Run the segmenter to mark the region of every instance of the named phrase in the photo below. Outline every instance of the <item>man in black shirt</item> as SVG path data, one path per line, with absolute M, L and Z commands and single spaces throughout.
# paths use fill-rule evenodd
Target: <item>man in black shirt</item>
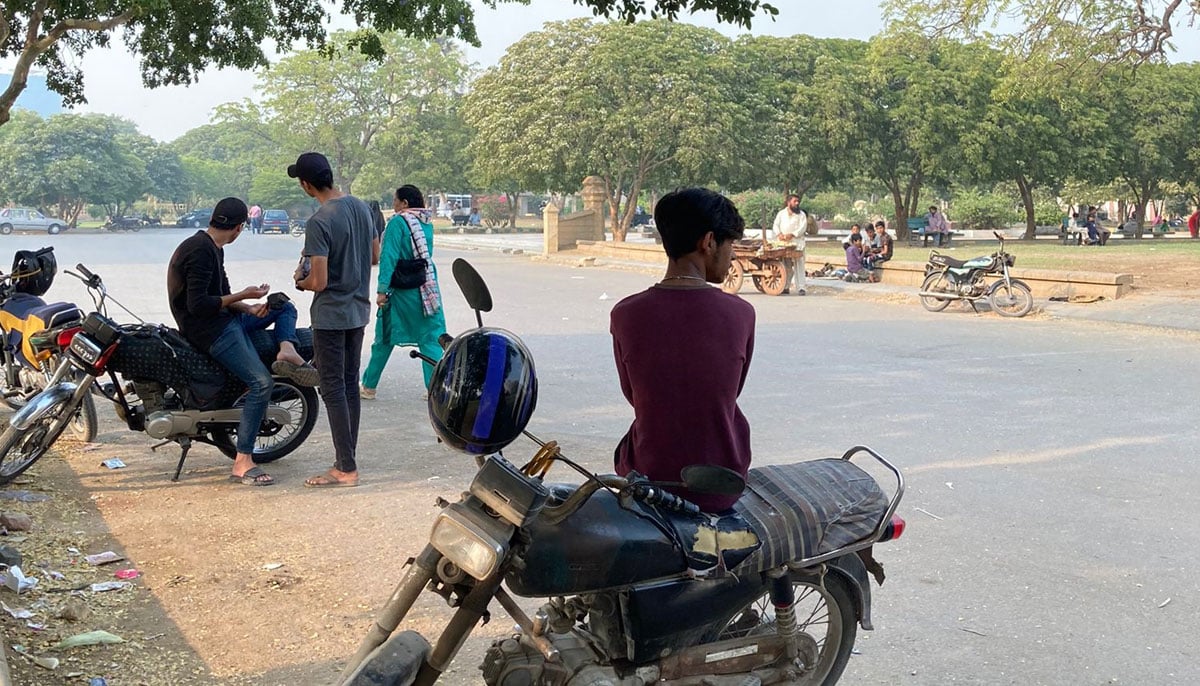
M 244 202 L 236 198 L 224 198 L 215 207 L 208 229 L 199 231 L 179 245 L 170 261 L 167 282 L 171 310 L 181 332 L 193 345 L 207 352 L 249 387 L 237 433 L 236 455 L 230 480 L 253 486 L 271 485 L 275 481 L 253 462 L 252 455 L 259 428 L 265 415 L 274 381 L 250 340 L 248 332 L 275 325 L 273 333 L 278 346 L 277 360 L 286 362 L 293 371 L 292 378 L 303 385 L 316 386 L 318 373 L 297 353 L 295 329 L 298 313 L 289 301 L 281 308 L 272 310 L 266 303 L 251 304 L 247 302 L 265 297 L 269 290 L 268 284 L 249 286 L 232 294 L 223 264 L 223 247 L 236 240 L 246 223 L 248 210 Z

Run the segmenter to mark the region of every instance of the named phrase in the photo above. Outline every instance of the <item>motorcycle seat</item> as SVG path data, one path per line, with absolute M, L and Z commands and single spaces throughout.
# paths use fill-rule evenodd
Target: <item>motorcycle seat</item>
M 849 461 L 841 459 L 824 459 L 787 465 L 777 465 L 751 469 L 748 474 L 746 491 L 733 509 L 750 523 L 762 541 L 762 547 L 749 556 L 735 571 L 763 571 L 794 561 L 804 560 L 839 549 L 868 537 L 876 530 L 889 505 L 889 500 L 873 477 Z
M 41 322 L 41 329 L 53 329 L 65 324 L 82 321 L 84 314 L 74 303 L 59 302 L 32 308 L 26 316 L 26 321 L 33 323 Z
M 929 260 L 932 264 L 943 267 L 956 268 L 961 268 L 966 265 L 966 261 L 959 260 L 936 252 L 931 255 Z

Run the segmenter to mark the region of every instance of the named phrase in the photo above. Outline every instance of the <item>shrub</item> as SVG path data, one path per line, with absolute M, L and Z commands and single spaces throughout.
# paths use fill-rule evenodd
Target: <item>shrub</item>
M 973 189 L 956 192 L 947 215 L 950 220 L 957 221 L 962 226 L 974 229 L 997 229 L 1005 227 L 1018 220 L 1019 216 L 1013 198 L 1007 194 L 991 192 L 981 192 Z
M 775 216 L 784 206 L 784 193 L 768 190 L 754 190 L 733 195 L 731 199 L 738 209 L 745 222 L 747 230 L 758 230 L 771 228 Z
M 503 196 L 487 196 L 476 200 L 482 223 L 487 227 L 495 228 L 507 225 L 509 218 L 509 212 L 507 198 Z

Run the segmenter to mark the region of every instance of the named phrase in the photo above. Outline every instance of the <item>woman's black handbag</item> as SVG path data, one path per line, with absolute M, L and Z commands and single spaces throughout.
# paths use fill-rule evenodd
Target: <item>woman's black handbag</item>
M 427 260 L 420 258 L 398 260 L 390 280 L 390 288 L 398 290 L 408 290 L 418 288 L 423 285 L 426 279 Z M 412 234 L 410 225 L 410 239 L 412 239 L 415 255 L 417 251 L 415 238 Z

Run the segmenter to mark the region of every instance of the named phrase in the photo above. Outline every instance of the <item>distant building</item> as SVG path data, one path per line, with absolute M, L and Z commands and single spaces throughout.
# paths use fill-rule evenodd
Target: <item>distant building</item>
M 31 75 L 28 79 L 26 88 L 18 97 L 15 104 L 15 108 L 30 110 L 44 117 L 64 112 L 61 102 L 61 96 L 47 89 L 45 77 L 38 75 Z M 2 73 L 0 77 L 0 91 L 6 89 L 11 81 L 11 73 Z

